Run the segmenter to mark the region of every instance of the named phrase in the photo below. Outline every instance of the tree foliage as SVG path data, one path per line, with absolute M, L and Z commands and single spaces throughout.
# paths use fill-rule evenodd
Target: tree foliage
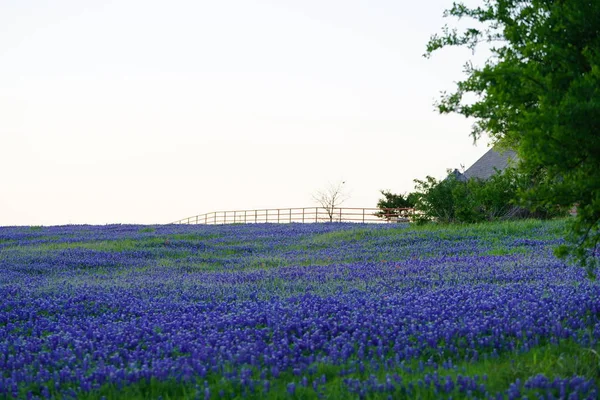
M 427 47 L 426 57 L 439 49 L 451 46 L 463 46 L 474 50 L 483 43 L 492 53 L 484 66 L 476 67 L 468 63 L 465 67 L 466 79 L 457 83 L 456 90 L 451 93 L 443 93 L 437 107 L 441 113 L 458 113 L 475 119 L 471 135 L 476 139 L 486 133 L 496 142 L 516 149 L 520 160 L 519 170 L 535 177 L 535 183 L 520 191 L 521 203 L 532 208 L 577 205 L 577 217 L 573 219 L 568 236 L 571 245 L 561 248 L 557 254 L 564 256 L 575 256 L 593 276 L 598 260 L 597 249 L 600 237 L 600 7 L 597 1 L 587 0 L 485 0 L 480 7 L 470 7 L 457 2 L 444 15 L 472 21 L 471 27 L 461 31 L 444 26 L 441 34 L 432 36 Z
M 415 208 L 417 212 L 414 217 L 418 222 L 435 221 L 443 223 L 472 223 L 497 220 L 535 217 L 540 218 L 549 218 L 566 215 L 565 209 L 554 205 L 547 207 L 540 207 L 531 211 L 518 206 L 518 195 L 520 188 L 530 184 L 531 178 L 518 173 L 514 168 L 507 168 L 506 170 L 496 173 L 486 180 L 475 179 L 463 180 L 458 179 L 456 174 L 450 173 L 445 180 L 437 180 L 429 175 L 423 180 L 415 179 L 416 191 L 412 194 L 416 197 Z
M 380 193 L 384 196 L 378 200 L 377 207 L 381 210 L 374 214 L 381 218 L 391 220 L 408 214 L 405 209 L 413 208 L 416 201 L 416 196 L 414 193 L 404 194 L 395 194 L 388 190 L 381 190 Z
M 419 222 L 433 220 L 444 223 L 471 223 L 504 218 L 508 216 L 514 207 L 512 203 L 515 196 L 514 181 L 504 178 L 509 175 L 497 175 L 489 181 L 484 181 L 473 179 L 466 181 L 459 180 L 456 175 L 451 173 L 446 179 L 439 181 L 429 176 L 424 180 L 415 179 L 415 185 L 418 198 L 415 206 L 418 213 Z

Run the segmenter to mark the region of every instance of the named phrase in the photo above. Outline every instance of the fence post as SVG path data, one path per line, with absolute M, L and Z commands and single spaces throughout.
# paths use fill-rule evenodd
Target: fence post
M 265 211 L 263 223 L 290 223 L 295 222 L 310 223 L 312 220 L 310 214 L 313 207 L 303 207 L 301 208 L 288 208 L 276 209 L 215 211 L 184 218 L 172 223 L 173 224 L 207 224 L 252 223 L 252 212 L 254 215 L 254 223 L 259 223 L 258 218 L 258 211 Z M 371 222 L 385 222 L 389 223 L 397 221 L 410 221 L 415 214 L 414 208 L 386 208 L 382 209 L 360 208 L 349 208 L 347 212 L 341 207 L 325 208 L 316 206 L 314 209 L 315 214 L 313 223 L 319 222 L 320 212 L 320 208 L 323 208 L 323 221 L 334 221 L 337 216 L 339 222 L 346 222 L 344 218 L 348 218 L 348 222 L 366 223 Z M 228 217 L 233 212 L 233 220 L 229 222 Z M 361 213 L 352 210 L 362 210 L 362 218 L 360 217 Z M 294 210 L 301 210 L 301 218 L 299 213 Z M 377 213 L 373 212 L 366 210 L 377 210 Z M 269 221 L 270 213 L 273 221 Z M 277 212 L 276 219 L 273 211 Z

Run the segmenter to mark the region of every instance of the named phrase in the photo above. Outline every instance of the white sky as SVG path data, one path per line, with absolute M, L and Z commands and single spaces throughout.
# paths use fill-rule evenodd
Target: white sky
M 394 0 L 231 0 L 161 1 L 1 0 L 0 5 L 0 225 L 48 225 L 74 223 L 166 223 L 191 215 L 220 210 L 314 206 L 313 193 L 343 179 L 351 196 L 344 206 L 375 207 L 381 188 L 401 193 L 413 190 L 413 178 L 444 177 L 446 168 L 469 166 L 487 150 L 486 139 L 474 146 L 469 135 L 471 122 L 460 116 L 439 116 L 432 106 L 441 90 L 450 90 L 462 76 L 462 65 L 474 56 L 466 49 L 443 50 L 428 60 L 422 57 L 428 38 L 447 22 L 440 16 L 453 0 L 410 2 Z

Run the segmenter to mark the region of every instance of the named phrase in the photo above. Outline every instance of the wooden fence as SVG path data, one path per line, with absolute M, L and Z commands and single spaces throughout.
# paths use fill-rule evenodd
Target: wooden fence
M 374 223 L 408 222 L 414 213 L 414 209 L 408 208 L 382 209 L 376 208 L 334 208 L 312 207 L 269 209 L 249 210 L 218 211 L 201 214 L 185 218 L 172 222 L 172 224 L 231 224 L 238 223 L 242 224 L 251 223 L 300 223 L 333 222 Z

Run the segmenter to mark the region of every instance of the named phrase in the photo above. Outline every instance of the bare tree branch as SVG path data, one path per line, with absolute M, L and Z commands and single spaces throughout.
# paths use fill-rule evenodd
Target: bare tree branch
M 349 198 L 348 194 L 344 190 L 345 181 L 340 181 L 336 184 L 330 184 L 326 189 L 318 191 L 313 195 L 313 199 L 326 211 L 328 222 L 333 222 L 334 218 L 335 209 L 339 207 Z

